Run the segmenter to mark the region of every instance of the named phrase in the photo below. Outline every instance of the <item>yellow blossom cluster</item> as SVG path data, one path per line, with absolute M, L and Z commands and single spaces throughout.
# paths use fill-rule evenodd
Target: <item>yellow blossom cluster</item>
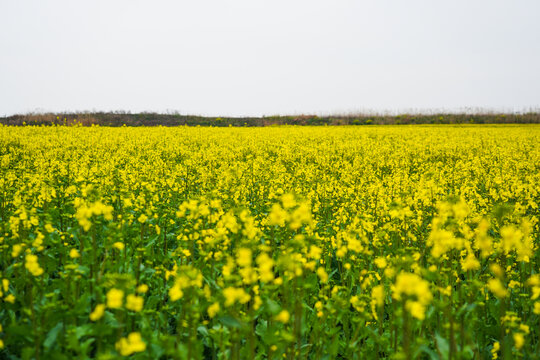
M 146 343 L 142 339 L 141 334 L 137 332 L 132 332 L 125 338 L 121 338 L 116 344 L 116 348 L 122 356 L 128 356 L 132 354 L 137 352 L 141 352 L 145 351 L 146 347 Z
M 433 296 L 430 290 L 428 282 L 415 274 L 406 272 L 402 272 L 397 275 L 395 284 L 392 287 L 392 296 L 397 300 L 401 300 L 405 301 L 405 306 L 412 316 L 418 319 L 423 320 L 425 317 L 426 308 L 432 300 Z

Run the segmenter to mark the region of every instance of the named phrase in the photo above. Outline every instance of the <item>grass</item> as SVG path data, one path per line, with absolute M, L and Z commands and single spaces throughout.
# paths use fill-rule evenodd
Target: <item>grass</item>
M 151 113 L 131 113 L 119 111 L 120 112 L 70 113 L 58 113 L 29 114 L 0 117 L 0 124 L 17 126 L 26 125 L 76 125 L 89 126 L 93 125 L 108 126 L 185 126 L 242 127 L 246 126 L 253 127 L 284 125 L 309 125 L 313 126 L 330 125 L 384 125 L 393 124 L 397 125 L 420 124 L 479 124 L 540 123 L 540 113 L 532 111 L 527 113 L 499 113 L 487 112 L 465 113 L 426 113 L 393 115 L 377 114 L 358 114 L 319 116 L 311 115 L 248 117 L 209 117 L 186 115 L 182 115 L 178 113 L 169 114 Z

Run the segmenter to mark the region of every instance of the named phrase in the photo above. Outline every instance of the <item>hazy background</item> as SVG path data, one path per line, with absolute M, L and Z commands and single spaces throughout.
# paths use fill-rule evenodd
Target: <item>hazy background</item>
M 170 1 L 110 0 L 102 1 L 50 0 L 46 1 L 0 0 L 0 116 L 31 111 L 123 110 L 135 112 L 177 110 L 185 114 L 216 115 L 266 115 L 292 113 L 345 113 L 369 110 L 402 111 L 436 109 L 490 108 L 496 110 L 517 111 L 540 106 L 540 0 L 502 0 L 376 0 L 368 1 L 326 0 L 212 0 Z

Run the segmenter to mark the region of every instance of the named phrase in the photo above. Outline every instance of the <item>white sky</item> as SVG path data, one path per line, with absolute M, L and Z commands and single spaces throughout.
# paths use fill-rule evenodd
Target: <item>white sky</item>
M 266 115 L 292 113 L 343 113 L 363 111 L 403 111 L 430 109 L 488 108 L 509 111 L 538 108 L 540 104 L 540 0 L 326 0 L 193 0 L 187 1 L 97 0 L 0 0 L 0 115 L 38 111 L 103 110 L 156 111 L 178 110 L 182 113 L 208 115 Z

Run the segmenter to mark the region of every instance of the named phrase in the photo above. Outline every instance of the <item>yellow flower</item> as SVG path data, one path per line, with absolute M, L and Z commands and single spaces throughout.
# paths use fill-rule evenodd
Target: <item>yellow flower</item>
M 310 245 L 309 253 L 306 255 L 310 258 L 317 260 L 321 258 L 322 250 L 320 247 L 313 245 L 311 247 Z
M 535 300 L 539 298 L 540 296 L 540 286 L 535 286 L 531 289 L 532 293 L 531 296 L 531 300 Z
M 175 284 L 174 286 L 169 289 L 169 297 L 171 301 L 176 301 L 183 297 L 183 292 L 178 284 Z
M 15 302 L 15 296 L 12 294 L 10 294 L 4 298 L 4 301 L 8 302 L 12 304 Z
M 113 245 L 113 247 L 121 251 L 125 248 L 125 244 L 122 242 L 115 242 Z
M 469 254 L 461 263 L 463 271 L 474 270 L 478 270 L 480 267 L 480 263 L 476 258 L 473 253 L 469 253 Z
M 327 273 L 323 267 L 319 267 L 317 270 L 317 274 L 320 279 L 321 282 L 324 283 L 328 282 L 328 279 L 329 277 Z
M 256 261 L 258 265 L 259 274 L 261 282 L 270 282 L 275 279 L 274 278 L 273 270 L 272 269 L 274 265 L 274 263 L 273 259 L 269 257 L 266 253 L 261 253 L 258 257 L 257 255 Z
M 522 348 L 525 342 L 524 335 L 521 333 L 514 333 L 513 336 L 515 346 L 518 350 Z
M 288 227 L 292 230 L 296 230 L 300 228 L 304 224 L 311 224 L 313 221 L 310 209 L 307 203 L 301 203 L 296 210 L 293 211 L 290 217 L 291 221 Z
M 497 297 L 500 298 L 504 298 L 508 295 L 508 291 L 504 287 L 500 280 L 496 278 L 495 278 L 488 280 L 487 288 Z
M 290 318 L 290 315 L 288 311 L 287 310 L 283 310 L 278 314 L 276 315 L 274 319 L 285 324 L 289 322 Z
M 406 305 L 407 310 L 411 313 L 412 316 L 420 320 L 423 320 L 425 316 L 425 308 L 431 301 L 433 297 L 429 288 L 429 283 L 416 274 L 406 272 L 402 272 L 397 276 L 395 285 L 392 288 L 394 299 L 399 300 L 405 295 L 409 297 L 415 296 L 417 301 L 407 300 Z
M 105 305 L 103 304 L 97 304 L 95 308 L 90 314 L 89 317 L 91 321 L 96 321 L 100 319 L 101 319 L 104 314 L 105 309 Z
M 44 271 L 39 265 L 37 256 L 32 254 L 27 254 L 25 258 L 25 267 L 31 274 L 35 276 L 39 276 L 43 274 Z
M 423 279 L 419 276 L 415 274 L 407 272 L 402 272 L 396 277 L 396 282 L 392 289 L 394 293 L 393 296 L 395 299 L 400 300 L 403 294 L 408 295 L 416 295 L 419 300 L 424 304 L 428 304 L 432 299 L 433 297 L 429 288 L 429 283 Z
M 136 293 L 140 293 L 143 294 L 147 292 L 149 288 L 148 289 L 148 285 L 144 284 L 142 284 L 138 286 L 136 290 L 138 292 Z
M 22 252 L 23 248 L 24 247 L 20 244 L 14 244 L 12 248 L 12 252 L 11 256 L 14 258 L 18 256 Z
M 237 264 L 242 267 L 247 267 L 251 266 L 252 260 L 252 252 L 250 249 L 244 248 L 240 248 L 237 253 Z
M 142 224 L 146 222 L 148 220 L 148 216 L 144 215 L 146 214 L 141 214 L 138 218 L 137 220 Z
M 256 271 L 251 267 L 244 267 L 246 268 L 242 268 L 238 271 L 242 278 L 242 280 L 245 284 L 249 284 L 253 283 L 258 280 L 257 279 L 258 277 Z
M 538 301 L 534 303 L 534 311 L 533 309 L 534 314 L 540 315 L 540 301 L 539 303 Z
M 540 274 L 534 274 L 536 275 L 532 275 L 527 281 L 527 285 L 532 286 L 540 286 Z
M 289 217 L 289 215 L 286 210 L 285 210 L 278 204 L 274 204 L 272 207 L 270 214 L 268 216 L 267 221 L 268 225 L 273 225 L 284 226 Z
M 9 280 L 7 279 L 3 279 L 2 281 L 2 285 L 4 292 L 7 292 L 9 289 Z
M 144 301 L 143 297 L 137 296 L 133 294 L 129 294 L 126 298 L 126 308 L 133 311 L 138 312 L 142 310 L 143 308 Z
M 462 239 L 455 237 L 453 233 L 447 230 L 443 230 L 435 226 L 436 222 L 434 218 L 434 228 L 431 232 L 428 239 L 428 245 L 433 245 L 431 252 L 431 255 L 436 258 L 440 257 L 450 250 L 453 249 L 460 249 L 463 247 L 463 243 Z
M 210 318 L 216 317 L 214 316 L 219 312 L 220 308 L 220 307 L 219 303 L 216 302 L 208 307 L 207 312 Z
M 74 259 L 77 258 L 79 258 L 81 256 L 78 250 L 74 248 L 73 247 L 70 251 L 69 256 Z
M 362 312 L 364 308 L 363 308 L 365 304 L 362 302 L 360 302 L 359 297 L 356 295 L 352 296 L 351 296 L 350 300 L 349 300 L 351 304 L 357 311 Z
M 382 285 L 378 285 L 374 287 L 373 287 L 371 295 L 377 306 L 382 306 L 384 303 L 384 288 Z
M 501 266 L 495 263 L 494 263 L 490 265 L 490 269 L 494 274 L 496 276 L 500 278 L 504 275 L 504 271 Z
M 529 334 L 530 332 L 530 328 L 529 326 L 524 324 L 520 324 L 519 327 L 519 329 L 525 333 L 525 334 Z
M 115 345 L 115 347 L 119 353 L 123 356 L 128 356 L 136 352 L 142 352 L 146 350 L 146 343 L 143 342 L 140 333 L 136 332 L 133 332 L 128 335 L 127 339 L 122 337 Z
M 379 257 L 375 259 L 374 262 L 378 268 L 382 269 L 386 267 L 387 266 L 387 262 L 385 258 L 383 257 Z
M 394 268 L 390 267 L 389 267 L 385 269 L 384 272 L 385 277 L 390 278 L 391 278 L 395 275 L 395 271 L 396 272 Z
M 230 287 L 223 289 L 223 294 L 225 298 L 225 306 L 229 307 L 230 306 L 237 302 L 244 304 L 248 302 L 251 298 L 251 297 L 248 293 L 247 294 L 243 288 L 239 288 Z
M 107 307 L 113 309 L 122 307 L 123 301 L 124 292 L 121 290 L 113 288 L 114 289 L 109 290 L 106 295 L 107 299 Z
M 254 310 L 258 310 L 261 307 L 262 303 L 262 298 L 261 300 L 260 296 L 255 296 L 254 299 L 253 308 Z
M 437 289 L 441 292 L 440 293 L 449 297 L 451 296 L 452 292 L 452 287 L 449 285 L 445 287 L 440 287 Z
M 508 253 L 514 248 L 518 246 L 523 235 L 521 231 L 513 226 L 503 226 L 500 230 L 502 241 L 502 245 L 505 252 Z
M 380 307 L 384 305 L 384 288 L 381 284 L 377 286 L 373 287 L 371 294 L 372 299 L 371 302 L 371 308 L 372 316 L 373 316 L 375 320 L 379 320 L 379 318 L 377 312 L 377 306 Z M 351 302 L 353 306 L 357 307 L 354 303 L 359 301 L 357 300 L 353 302 L 353 300 L 351 297 Z M 358 299 L 357 298 L 356 295 L 354 298 Z
M 498 341 L 493 344 L 493 348 L 491 350 L 492 355 L 492 359 L 498 359 L 498 352 L 500 349 L 500 343 Z
M 3 349 L 4 348 L 4 344 L 2 339 L 0 339 L 0 349 Z
M 406 306 L 407 310 L 410 312 L 412 316 L 420 320 L 424 320 L 425 318 L 425 312 L 426 310 L 424 305 L 417 301 L 407 301 Z
M 284 208 L 287 209 L 294 207 L 296 205 L 296 201 L 295 200 L 294 195 L 289 193 L 290 194 L 284 194 L 281 199 L 281 201 L 283 205 Z

